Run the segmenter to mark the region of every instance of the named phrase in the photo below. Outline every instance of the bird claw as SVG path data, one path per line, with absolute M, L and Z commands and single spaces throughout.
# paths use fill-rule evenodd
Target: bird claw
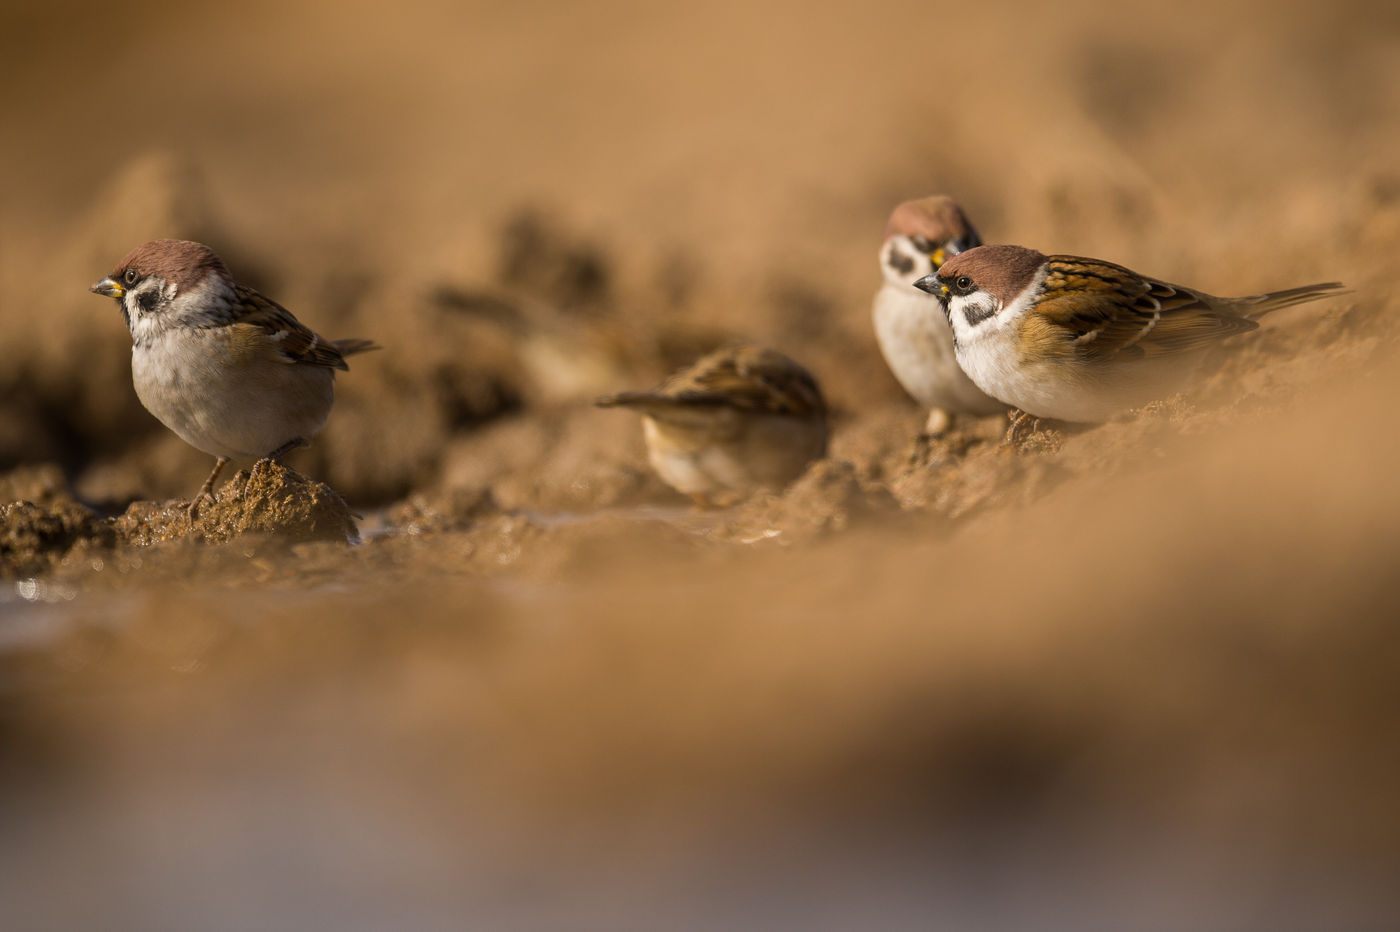
M 1042 427 L 1042 420 L 1018 409 L 1013 409 L 1008 414 L 1009 424 L 1003 444 L 1021 454 L 1058 452 L 1063 442 L 1063 437 L 1059 430 Z
M 1004 445 L 1015 447 L 1022 443 L 1028 434 L 1033 433 L 1038 426 L 1038 421 L 1025 412 L 1018 409 L 1011 409 L 1008 413 L 1008 427 L 1004 439 Z
M 218 503 L 218 499 L 212 491 L 200 491 L 189 504 L 186 510 L 187 514 L 191 521 L 197 520 L 201 506 L 207 501 L 216 504 Z

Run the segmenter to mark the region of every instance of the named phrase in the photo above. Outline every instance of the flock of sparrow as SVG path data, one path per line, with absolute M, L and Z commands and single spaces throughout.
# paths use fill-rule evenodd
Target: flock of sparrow
M 985 415 L 1011 408 L 1013 416 L 1093 423 L 1174 392 L 1188 379 L 1205 351 L 1221 339 L 1257 328 L 1257 318 L 1270 311 L 1336 294 L 1341 283 L 1323 283 L 1242 298 L 1223 298 L 1147 277 L 1103 260 L 1039 253 L 1020 246 L 985 245 L 954 200 L 941 196 L 902 203 L 891 213 L 879 258 L 885 280 L 873 303 L 874 328 L 884 358 L 903 388 L 930 412 L 929 429 L 942 429 L 953 415 Z M 218 460 L 188 510 L 194 518 L 229 459 L 268 461 L 307 443 L 324 425 L 332 405 L 334 371 L 347 369 L 346 356 L 378 348 L 371 340 L 324 340 L 276 303 L 236 281 L 220 258 L 202 243 L 160 239 L 138 247 L 90 290 L 115 299 L 133 337 L 132 378 L 141 404 L 186 442 Z M 763 487 L 780 489 L 826 452 L 826 407 L 817 382 L 803 367 L 775 350 L 740 345 L 710 353 L 651 391 L 620 393 L 597 401 L 641 413 L 650 463 L 665 482 L 702 505 L 723 503 Z

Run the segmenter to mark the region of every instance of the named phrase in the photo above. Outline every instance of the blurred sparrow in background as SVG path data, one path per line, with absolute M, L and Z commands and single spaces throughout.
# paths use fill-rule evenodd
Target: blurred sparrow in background
M 949 257 L 981 244 L 980 238 L 958 205 L 948 196 L 936 196 L 901 203 L 894 209 L 887 224 L 879 261 L 885 279 L 873 302 L 872 315 L 878 343 L 889 368 L 907 392 L 930 411 L 926 429 L 929 434 L 941 433 L 948 425 L 950 414 L 986 415 L 1001 412 L 1005 407 L 978 388 L 959 367 L 954 354 L 953 337 L 939 300 L 915 288 L 915 283 L 938 270 Z
M 308 442 L 324 425 L 333 401 L 334 370 L 346 370 L 345 356 L 378 348 L 369 340 L 325 341 L 275 302 L 234 281 L 225 265 L 209 247 L 190 241 L 162 240 L 148 242 L 129 253 L 111 274 L 91 287 L 92 292 L 116 299 L 133 338 L 132 371 L 136 394 L 147 409 L 188 444 L 218 458 L 215 467 L 188 508 L 193 518 L 227 461 L 236 458 L 273 459 Z
M 753 347 L 719 349 L 673 375 L 655 392 L 627 392 L 598 399 L 599 407 L 628 407 L 642 414 L 650 463 L 665 482 L 690 497 L 701 507 L 730 503 L 759 488 L 779 489 L 801 474 L 809 462 L 824 456 L 827 436 L 826 407 L 816 380 L 802 367 L 779 352 Z
M 1335 282 L 1309 285 L 1272 293 L 1227 299 L 1143 276 L 1121 266 L 1096 259 L 1060 255 L 1048 256 L 1020 246 L 997 245 L 974 248 L 947 261 L 938 272 L 919 281 L 918 287 L 940 297 L 955 336 L 957 361 L 986 393 L 1035 417 L 1093 423 L 1177 391 L 1207 348 L 1228 336 L 1258 328 L 1255 317 L 1285 307 L 1330 296 L 1344 286 Z

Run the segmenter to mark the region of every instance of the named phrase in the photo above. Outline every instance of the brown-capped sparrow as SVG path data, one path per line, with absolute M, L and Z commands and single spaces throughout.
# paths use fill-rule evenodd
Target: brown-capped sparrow
M 1329 296 L 1344 287 L 1339 282 L 1322 283 L 1254 296 L 1224 298 L 1150 278 L 1115 264 L 1091 258 L 1044 254 L 1020 246 L 994 245 L 972 249 L 947 261 L 936 273 L 918 281 L 918 287 L 940 297 L 954 334 L 957 360 L 974 382 L 990 395 L 1035 417 L 1077 422 L 1098 422 L 1178 390 L 1207 348 L 1226 337 L 1258 328 L 1255 318 L 1271 311 Z
M 825 455 L 827 434 L 826 407 L 816 380 L 800 365 L 777 351 L 742 345 L 714 351 L 669 378 L 659 389 L 649 392 L 627 392 L 598 399 L 599 407 L 628 407 L 642 414 L 650 464 L 665 482 L 690 497 L 701 507 L 730 503 L 759 488 L 781 488 L 802 473 L 808 463 Z
M 323 426 L 333 403 L 334 370 L 346 370 L 345 356 L 377 348 L 370 340 L 325 340 L 303 325 L 286 309 L 233 279 L 227 267 L 211 249 L 197 242 L 167 239 L 148 242 L 129 253 L 109 276 L 91 286 L 91 292 L 115 298 L 133 338 L 132 369 L 134 386 L 141 403 L 166 426 L 192 446 L 217 458 L 216 466 L 188 508 L 193 517 L 229 459 L 273 459 L 308 442 Z
M 980 237 L 956 202 L 948 196 L 936 196 L 900 203 L 891 213 L 879 255 L 884 282 L 874 298 L 872 313 L 875 332 L 884 358 L 901 386 L 919 403 L 930 409 L 929 426 L 931 434 L 947 424 L 951 414 L 985 415 L 1000 412 L 1004 406 L 977 387 L 959 367 L 954 354 L 953 335 L 938 299 L 915 288 L 915 283 L 933 273 L 950 257 L 981 244 Z

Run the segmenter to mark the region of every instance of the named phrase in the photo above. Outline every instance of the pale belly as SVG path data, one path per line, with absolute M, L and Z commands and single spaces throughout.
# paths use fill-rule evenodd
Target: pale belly
M 925 407 L 940 408 L 954 413 L 989 414 L 1001 411 L 1004 405 L 989 397 L 963 372 L 954 355 L 952 333 L 935 299 L 887 282 L 877 296 L 872 315 L 877 341 L 889 368 L 906 392 Z
M 302 365 L 243 367 L 213 364 L 222 350 L 216 339 L 202 334 L 182 335 L 179 353 L 134 347 L 132 361 L 133 385 L 142 404 L 166 426 L 192 446 L 211 455 L 238 459 L 263 457 L 289 443 L 308 440 L 323 427 L 333 400 L 333 373 L 327 369 Z
M 1081 423 L 1101 423 L 1127 410 L 1166 397 L 1181 388 L 1195 369 L 1200 356 L 1177 356 L 1153 362 L 1117 362 L 1110 368 L 1094 369 L 1084 365 L 1073 369 L 1063 361 L 1036 363 L 1020 359 L 1013 341 L 1012 328 L 988 333 L 973 345 L 959 347 L 959 359 L 967 373 L 989 394 L 1035 417 Z
M 667 484 L 687 495 L 712 495 L 723 492 L 746 494 L 759 488 L 779 489 L 802 473 L 807 464 L 825 454 L 826 429 L 822 420 L 771 416 L 746 418 L 721 425 L 713 432 L 665 424 L 650 416 L 643 419 L 649 462 Z

